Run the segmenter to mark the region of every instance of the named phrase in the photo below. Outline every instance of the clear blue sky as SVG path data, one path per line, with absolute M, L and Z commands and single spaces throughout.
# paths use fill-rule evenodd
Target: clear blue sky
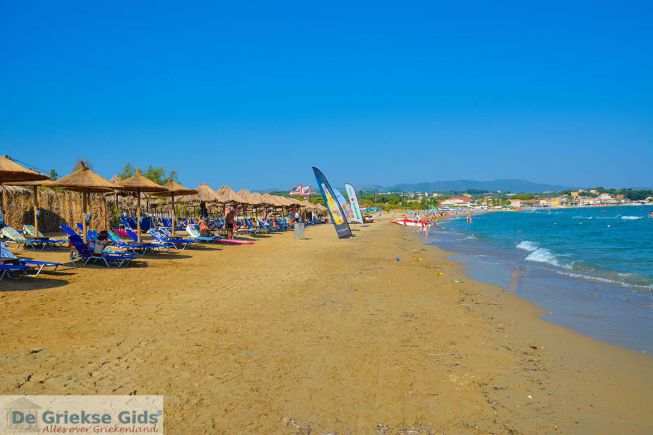
M 387 184 L 437 180 L 515 178 L 566 185 L 653 186 L 653 1 L 535 2 L 304 2 L 73 2 L 0 0 L 0 150 L 39 168 L 67 173 L 77 158 L 89 159 L 100 174 L 111 177 L 128 161 L 176 168 L 183 183 L 194 186 L 201 181 L 251 188 L 288 187 L 298 183 L 314 182 L 310 166 L 319 166 L 334 183 Z

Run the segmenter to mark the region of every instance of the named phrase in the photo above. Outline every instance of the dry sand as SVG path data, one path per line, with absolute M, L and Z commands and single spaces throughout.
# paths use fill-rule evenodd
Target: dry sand
M 164 394 L 167 433 L 412 433 L 590 433 L 653 433 L 653 357 L 596 341 L 539 319 L 537 308 L 497 287 L 473 281 L 439 249 L 424 246 L 415 232 L 384 222 L 358 229 L 356 240 L 337 240 L 333 228 L 327 225 L 307 229 L 308 240 L 295 241 L 290 233 L 261 236 L 255 246 L 198 248 L 179 253 L 148 256 L 135 267 L 118 270 L 87 268 L 65 270 L 60 274 L 0 283 L 0 394 Z M 25 253 L 40 259 L 66 260 L 66 252 Z

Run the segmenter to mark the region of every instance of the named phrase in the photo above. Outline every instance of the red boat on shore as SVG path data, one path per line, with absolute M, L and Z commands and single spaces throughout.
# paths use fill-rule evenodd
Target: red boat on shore
M 413 219 L 405 218 L 401 218 L 403 219 L 393 219 L 392 222 L 393 223 L 400 225 L 420 228 L 423 230 L 427 228 L 429 224 L 429 222 L 428 221 Z

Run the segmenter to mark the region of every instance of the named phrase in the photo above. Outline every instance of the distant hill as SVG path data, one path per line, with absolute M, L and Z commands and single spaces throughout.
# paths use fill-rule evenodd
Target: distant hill
M 500 191 L 506 193 L 531 193 L 554 192 L 568 189 L 572 189 L 572 187 L 529 182 L 525 180 L 511 179 L 499 179 L 497 180 L 484 181 L 470 180 L 459 180 L 424 182 L 418 183 L 406 183 L 389 186 L 383 186 L 374 184 L 366 185 L 355 185 L 356 191 L 373 192 L 465 192 L 469 190 L 495 192 Z M 262 193 L 269 193 L 280 194 L 287 193 L 287 190 L 279 189 L 262 189 L 256 190 Z M 340 189 L 344 191 L 341 186 L 333 186 Z M 313 186 L 313 191 L 318 192 L 315 186 Z
M 474 190 L 494 192 L 499 191 L 509 193 L 535 193 L 566 190 L 571 188 L 566 186 L 552 185 L 540 183 L 535 183 L 524 180 L 512 179 L 500 179 L 487 181 L 464 180 L 439 181 L 415 183 L 407 183 L 384 187 L 375 185 L 371 186 L 361 186 L 360 190 L 386 192 L 384 191 L 401 192 L 464 192 L 468 190 Z

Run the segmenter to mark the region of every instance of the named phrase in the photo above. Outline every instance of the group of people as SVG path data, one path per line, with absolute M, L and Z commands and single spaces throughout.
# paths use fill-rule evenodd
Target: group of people
M 227 232 L 227 239 L 233 239 L 235 231 L 238 229 L 238 224 L 236 220 L 236 214 L 235 210 L 231 207 L 226 207 L 224 218 L 225 222 L 225 228 Z M 199 224 L 199 232 L 202 237 L 208 237 L 212 235 L 209 225 L 208 221 L 205 219 L 200 219 Z

